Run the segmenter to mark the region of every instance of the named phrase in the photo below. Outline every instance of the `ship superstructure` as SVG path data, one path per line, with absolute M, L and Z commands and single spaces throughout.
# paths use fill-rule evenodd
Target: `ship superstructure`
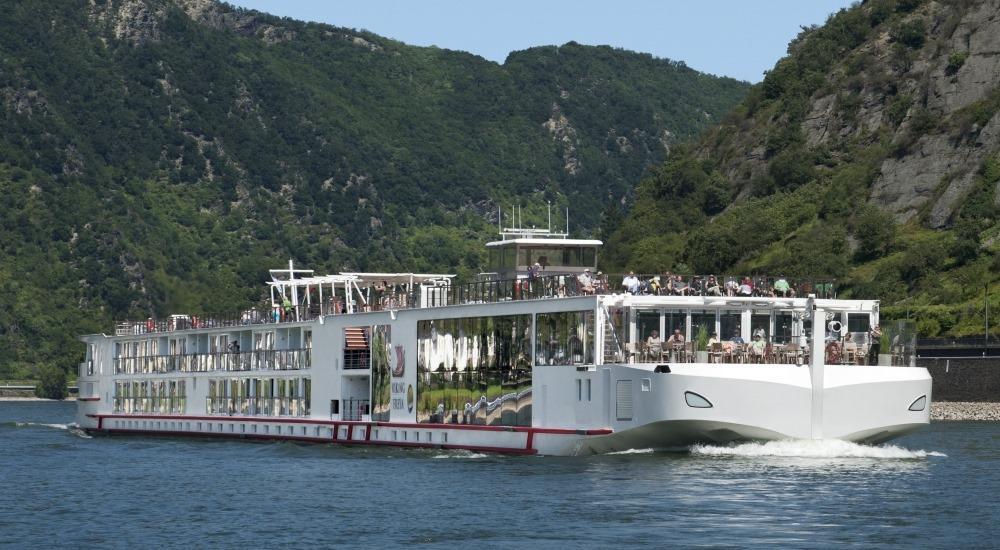
M 499 252 L 493 273 L 461 284 L 450 274 L 386 273 L 343 273 L 321 276 L 289 266 L 271 273 L 269 304 L 227 316 L 182 315 L 117 324 L 113 335 L 86 335 L 87 359 L 80 365 L 78 425 L 93 432 L 134 433 L 286 439 L 347 444 L 458 448 L 512 453 L 570 455 L 640 448 L 676 448 L 699 442 L 817 438 L 880 442 L 928 424 L 932 385 L 926 369 L 913 367 L 911 339 L 903 331 L 878 339 L 879 302 L 837 299 L 831 282 L 751 277 L 596 274 L 597 241 L 510 228 L 488 247 Z

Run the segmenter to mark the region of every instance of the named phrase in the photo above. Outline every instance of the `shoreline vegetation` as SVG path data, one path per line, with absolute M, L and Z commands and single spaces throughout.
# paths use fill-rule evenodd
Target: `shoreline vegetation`
M 1000 402 L 931 402 L 931 421 L 979 421 L 1000 422 Z M 44 402 L 57 400 L 34 397 L 0 396 L 0 402 Z M 68 396 L 64 401 L 76 401 L 75 396 Z

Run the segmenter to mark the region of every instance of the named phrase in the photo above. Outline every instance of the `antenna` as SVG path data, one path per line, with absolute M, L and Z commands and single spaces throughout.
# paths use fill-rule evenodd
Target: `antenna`
M 519 229 L 523 229 L 523 219 L 522 215 L 521 206 L 520 204 L 517 205 L 518 219 L 518 227 Z
M 568 237 L 569 231 L 569 209 L 567 205 L 566 210 L 566 233 Z
M 502 211 L 500 205 L 498 205 L 498 231 L 501 235 L 503 233 L 502 226 Z
M 551 233 L 551 201 L 547 201 L 548 219 L 548 229 Z

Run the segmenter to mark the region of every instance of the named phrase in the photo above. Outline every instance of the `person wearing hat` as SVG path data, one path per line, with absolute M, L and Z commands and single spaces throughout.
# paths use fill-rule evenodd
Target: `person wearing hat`
M 582 293 L 588 295 L 594 294 L 594 281 L 589 268 L 586 268 L 582 274 L 578 275 L 577 279 Z

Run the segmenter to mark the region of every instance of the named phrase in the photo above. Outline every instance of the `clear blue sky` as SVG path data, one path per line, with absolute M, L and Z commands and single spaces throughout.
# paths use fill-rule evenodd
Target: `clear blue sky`
M 471 52 L 502 64 L 509 52 L 542 45 L 560 45 L 570 41 L 594 45 L 610 45 L 681 61 L 700 71 L 756 82 L 785 54 L 788 42 L 799 32 L 800 26 L 823 23 L 829 14 L 852 3 L 846 0 L 549 0 L 351 0 L 229 0 L 232 4 L 292 18 L 366 30 L 413 45 L 434 46 Z

